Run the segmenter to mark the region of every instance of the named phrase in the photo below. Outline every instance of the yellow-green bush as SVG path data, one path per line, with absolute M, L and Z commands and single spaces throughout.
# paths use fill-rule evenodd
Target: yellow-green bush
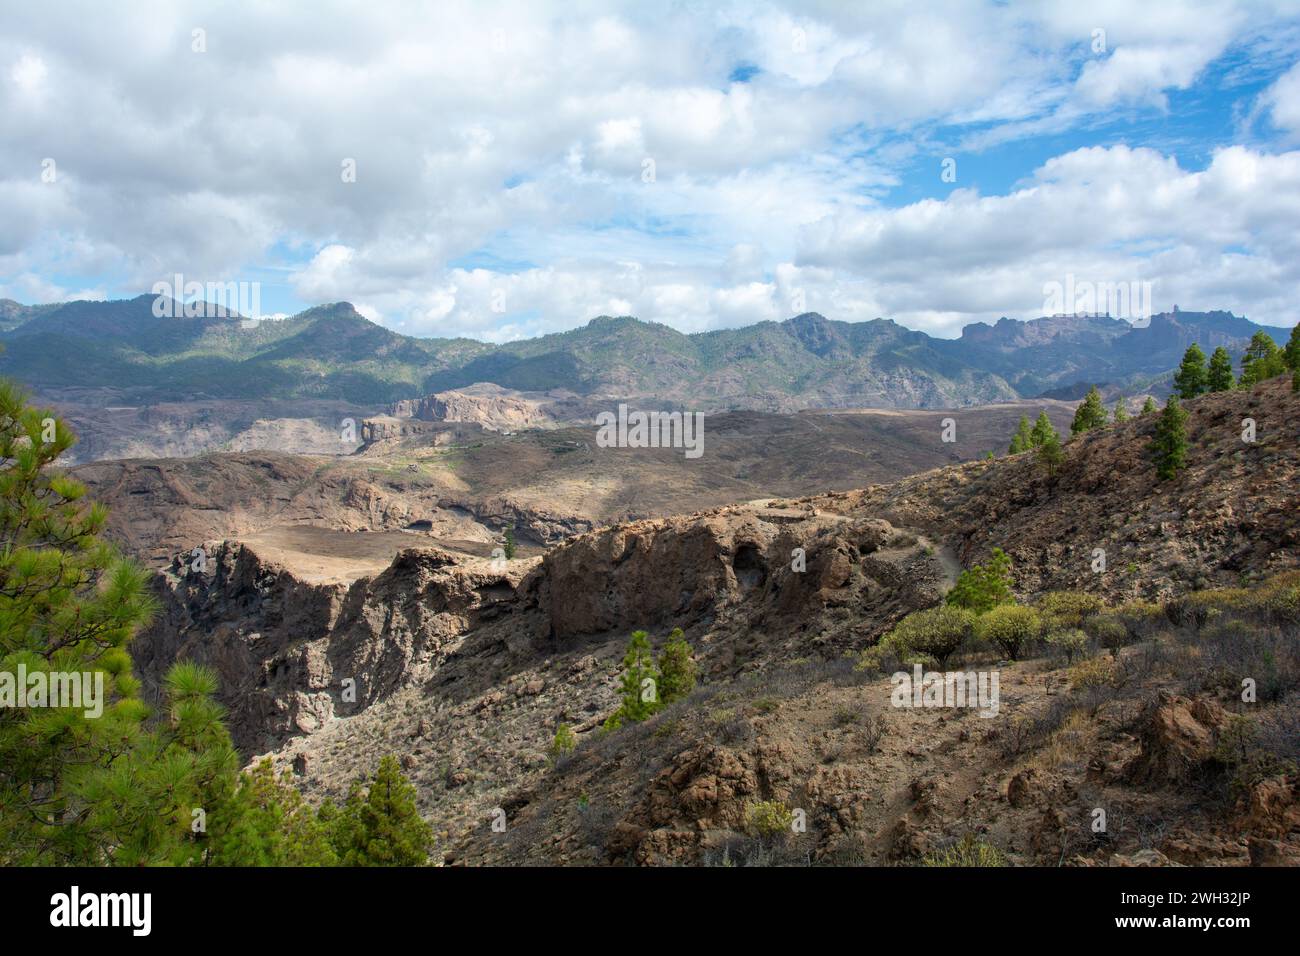
M 1115 617 L 1122 622 L 1132 636 L 1139 639 L 1151 636 L 1167 626 L 1169 622 L 1164 607 L 1160 603 L 1141 600 L 1133 600 L 1124 603 L 1114 610 Z
M 1300 623 L 1300 572 L 1286 572 L 1269 579 L 1255 589 L 1251 599 L 1247 603 L 1252 610 L 1277 623 Z
M 891 651 L 905 662 L 926 664 L 932 661 L 936 664 L 941 664 L 964 644 L 973 632 L 976 616 L 972 611 L 953 606 L 942 605 L 907 615 L 880 642 L 883 651 Z
M 1071 667 L 1069 673 L 1071 688 L 1075 690 L 1085 690 L 1113 685 L 1117 676 L 1117 667 L 1113 658 L 1099 656 L 1081 661 Z
M 1004 867 L 1008 865 L 1005 855 L 995 847 L 975 837 L 971 834 L 967 834 L 957 843 L 942 851 L 930 854 L 923 858 L 922 865 L 929 867 Z
M 1116 654 L 1120 648 L 1129 643 L 1130 635 L 1128 628 L 1116 614 L 1102 613 L 1089 618 L 1084 623 L 1084 630 L 1102 646 L 1110 650 L 1112 654 Z
M 770 837 L 790 831 L 793 823 L 793 811 L 780 800 L 750 802 L 744 809 L 744 824 L 746 832 L 755 837 Z
M 1072 591 L 1055 591 L 1044 594 L 1037 603 L 1036 607 L 1043 621 L 1044 626 L 1052 630 L 1081 627 L 1087 619 L 1101 612 L 1106 606 L 1101 598 L 1084 592 Z
M 1058 649 L 1065 655 L 1067 665 L 1072 665 L 1076 657 L 1080 658 L 1085 655 L 1090 644 L 1090 639 L 1085 632 L 1076 628 L 1056 631 L 1049 633 L 1045 639 L 1046 643 Z
M 1032 608 L 1010 604 L 1003 604 L 993 608 L 981 616 L 976 624 L 975 633 L 979 640 L 992 644 L 1013 660 L 1039 636 L 1041 625 L 1039 614 Z
M 1200 628 L 1226 611 L 1248 611 L 1253 592 L 1245 588 L 1214 588 L 1188 593 L 1172 599 L 1167 604 L 1169 617 L 1176 623 Z

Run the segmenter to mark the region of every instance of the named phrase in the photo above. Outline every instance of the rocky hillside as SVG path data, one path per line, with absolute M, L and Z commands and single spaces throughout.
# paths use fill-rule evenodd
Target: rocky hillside
M 388 418 L 359 419 L 357 437 L 366 441 L 359 454 L 292 455 L 269 451 L 212 454 L 191 458 L 95 462 L 74 471 L 110 509 L 109 535 L 129 552 L 161 567 L 174 553 L 208 541 L 303 525 L 347 531 L 419 530 L 441 537 L 465 538 L 456 523 L 468 518 L 498 536 L 510 527 L 521 542 L 550 546 L 575 533 L 619 521 L 675 514 L 743 500 L 855 488 L 1004 449 L 1019 417 L 1044 409 L 1063 428 L 1073 412 L 1064 402 L 970 408 L 960 412 L 954 442 L 942 441 L 946 412 L 845 411 L 831 415 L 775 415 L 747 412 L 706 417 L 704 455 L 687 460 L 679 449 L 602 448 L 595 443 L 595 427 L 565 427 L 508 434 L 474 423 Z
M 1190 461 L 1176 480 L 1158 484 L 1147 451 L 1153 420 L 1140 418 L 1070 442 L 1064 467 L 1050 479 L 1028 455 L 957 465 L 862 490 L 739 505 L 591 530 L 539 554 L 503 561 L 428 547 L 405 550 L 384 569 L 309 581 L 253 543 L 216 544 L 202 571 L 180 558 L 158 581 L 163 614 L 135 649 L 146 680 L 179 653 L 210 661 L 219 668 L 244 753 L 269 749 L 315 798 L 343 793 L 350 778 L 395 752 L 419 788 L 422 810 L 437 824 L 446 861 L 471 863 L 908 862 L 977 839 L 1014 864 L 1262 863 L 1300 860 L 1300 778 L 1286 775 L 1300 682 L 1295 584 L 1272 585 L 1257 602 L 1239 588 L 1300 565 L 1300 522 L 1294 505 L 1300 459 L 1294 435 L 1300 400 L 1281 380 L 1189 402 Z M 1045 646 L 1017 663 L 975 648 L 961 662 L 1002 674 L 1000 710 L 987 719 L 968 710 L 890 708 L 890 681 L 853 667 L 856 658 L 904 615 L 936 602 L 961 570 L 996 545 L 1012 554 L 1017 597 L 1032 604 L 1048 589 L 1075 588 L 1110 601 L 1163 597 L 1166 606 L 1131 604 L 1112 657 L 1095 645 L 1076 666 Z M 673 626 L 682 628 L 696 653 L 701 686 L 648 721 L 603 734 L 598 727 L 617 707 L 618 662 L 631 629 L 647 628 L 659 643 Z M 755 837 L 748 814 L 759 800 L 801 810 L 807 831 L 789 839 Z M 577 732 L 577 751 L 554 761 L 547 749 L 560 722 Z M 1242 712 L 1242 675 L 1260 682 L 1259 708 Z M 1231 755 L 1244 727 L 1252 733 L 1249 767 Z M 1187 593 L 1217 585 L 1233 588 L 1188 604 Z M 1257 442 L 1241 441 L 1243 418 L 1256 420 Z M 1106 551 L 1106 571 L 1093 571 L 1096 548 Z M 1099 807 L 1111 822 L 1101 832 L 1092 827 Z

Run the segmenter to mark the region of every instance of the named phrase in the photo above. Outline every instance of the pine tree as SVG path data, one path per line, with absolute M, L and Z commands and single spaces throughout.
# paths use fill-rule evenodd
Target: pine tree
M 1186 351 L 1179 368 L 1174 377 L 1174 387 L 1179 397 L 1185 400 L 1193 398 L 1205 392 L 1207 387 L 1207 375 L 1205 365 L 1205 356 L 1198 344 L 1194 343 Z
M 696 670 L 691 648 L 685 640 L 683 631 L 676 627 L 671 633 L 658 661 L 660 676 L 658 687 L 661 704 L 666 705 L 691 693 L 694 689 L 696 681 Z
M 1151 396 L 1147 396 L 1141 409 L 1140 414 L 1145 415 L 1153 413 L 1158 410 L 1157 404 Z
M 1011 559 L 1002 549 L 994 547 L 989 562 L 983 565 L 975 565 L 961 572 L 956 582 L 945 597 L 945 604 L 965 608 L 978 613 L 983 613 L 1001 604 L 1014 603 L 1012 592 Z
M 1015 433 L 1009 447 L 1009 454 L 1017 454 L 1026 451 L 1032 446 L 1032 430 L 1027 416 L 1022 415 Z
M 1176 397 L 1171 396 L 1166 405 L 1157 424 L 1152 444 L 1157 470 L 1157 475 L 1160 480 L 1172 479 L 1185 464 L 1188 445 L 1185 427 L 1187 414 L 1181 407 Z
M 1125 397 L 1121 396 L 1117 398 L 1113 415 L 1113 420 L 1118 423 L 1128 420 L 1129 416 L 1126 409 Z
M 1284 349 L 1284 363 L 1287 369 L 1294 371 L 1300 371 L 1300 322 L 1291 331 L 1287 344 Z
M 1230 390 L 1234 388 L 1236 384 L 1234 376 L 1231 357 L 1228 351 L 1224 347 L 1220 346 L 1215 348 L 1211 356 L 1207 378 L 1207 387 L 1210 392 L 1217 392 Z
M 1089 390 L 1084 400 L 1076 410 L 1071 426 L 1071 433 L 1076 436 L 1086 431 L 1105 426 L 1107 419 L 1107 413 L 1103 404 L 1099 390 L 1094 385 Z
M 503 551 L 505 559 L 510 560 L 514 558 L 517 550 L 515 535 L 512 529 L 507 528 L 504 533 L 504 544 Z
M 304 801 L 301 794 L 291 782 L 287 773 L 277 778 L 270 760 L 263 760 L 251 771 L 241 774 L 237 791 L 217 816 L 217 825 L 212 831 L 209 864 L 223 866 L 331 866 L 337 864 L 337 856 L 331 843 L 329 829 Z
M 375 775 L 364 790 L 360 781 L 354 781 L 345 804 L 340 810 L 323 808 L 323 821 L 333 829 L 333 846 L 343 866 L 420 866 L 426 864 L 434 843 L 432 827 L 418 814 L 415 787 L 402 775 L 396 757 L 389 755 L 382 758 Z
M 621 702 L 619 709 L 605 721 L 605 729 L 616 729 L 625 721 L 639 722 L 649 717 L 660 708 L 659 685 L 661 677 L 655 665 L 647 632 L 639 629 L 632 634 L 622 662 L 623 674 L 620 682 Z
M 1054 431 L 1044 443 L 1037 448 L 1037 460 L 1045 469 L 1049 478 L 1053 477 L 1060 466 L 1064 461 L 1064 453 L 1058 436 Z
M 194 863 L 202 852 L 203 833 L 191 824 L 219 805 L 234 787 L 239 762 L 212 696 L 217 684 L 211 672 L 191 664 L 176 664 L 163 680 L 163 720 L 151 725 L 127 651 L 128 642 L 154 611 L 144 570 L 120 556 L 100 538 L 108 512 L 86 501 L 84 486 L 50 467 L 76 440 L 64 423 L 48 412 L 32 409 L 17 388 L 0 380 L 0 671 L 13 683 L 21 666 L 29 678 L 56 673 L 81 680 L 82 706 L 0 706 L 0 863 L 11 865 L 149 865 Z
M 1277 346 L 1273 339 L 1265 332 L 1259 331 L 1254 334 L 1248 347 L 1241 360 L 1242 372 L 1239 382 L 1240 387 L 1247 388 L 1281 374 L 1286 370 L 1284 354 Z
M 577 738 L 569 724 L 562 721 L 558 726 L 551 745 L 551 755 L 555 760 L 573 753 L 577 746 Z
M 1049 418 L 1046 411 L 1042 411 L 1036 420 L 1031 433 L 1030 447 L 1037 448 L 1044 444 L 1050 437 L 1055 436 L 1059 443 L 1059 435 Z

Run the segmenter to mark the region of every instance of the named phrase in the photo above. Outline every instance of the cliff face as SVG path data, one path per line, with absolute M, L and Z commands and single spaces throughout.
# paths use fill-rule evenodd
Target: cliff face
M 399 401 L 392 406 L 391 415 L 397 419 L 413 419 L 432 422 L 472 422 L 492 430 L 513 430 L 547 425 L 552 419 L 543 409 L 541 403 L 505 394 L 473 394 L 457 390 L 448 390 L 416 399 Z
M 138 670 L 152 691 L 170 662 L 185 657 L 212 665 L 220 675 L 222 700 L 230 710 L 229 725 L 237 743 L 246 754 L 275 748 L 293 735 L 314 732 L 333 717 L 355 715 L 399 686 L 426 678 L 463 634 L 520 601 L 516 590 L 528 561 L 495 570 L 492 562 L 456 558 L 440 549 L 412 549 L 399 553 L 385 572 L 350 582 L 309 583 L 242 543 L 212 543 L 203 571 L 195 570 L 190 554 L 179 555 L 156 582 L 162 609 L 156 621 L 131 645 Z
M 921 543 L 877 519 L 819 514 L 815 507 L 772 508 L 754 504 L 683 517 L 633 523 L 579 535 L 540 558 L 492 561 L 432 548 L 404 549 L 382 573 L 349 581 L 310 581 L 273 558 L 257 544 L 219 542 L 206 546 L 206 564 L 196 571 L 191 553 L 179 554 L 156 580 L 163 612 L 132 644 L 138 671 L 152 693 L 172 660 L 190 657 L 217 669 L 233 735 L 246 755 L 280 748 L 294 736 L 314 734 L 334 718 L 354 716 L 405 687 L 423 684 L 491 686 L 490 674 L 511 660 L 534 663 L 558 649 L 622 639 L 631 629 L 680 626 L 716 634 L 717 653 L 710 664 L 721 675 L 744 663 L 750 652 L 729 642 L 757 628 L 778 627 L 791 647 L 815 621 L 828 629 L 817 642 L 848 644 L 935 599 L 946 582 L 943 562 L 921 554 Z M 461 647 L 469 634 L 490 651 L 482 662 Z

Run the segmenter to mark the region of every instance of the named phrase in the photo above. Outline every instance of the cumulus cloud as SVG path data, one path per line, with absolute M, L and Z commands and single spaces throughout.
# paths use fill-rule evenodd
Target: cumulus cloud
M 1277 80 L 1264 96 L 1264 101 L 1270 113 L 1273 123 L 1296 138 L 1300 138 L 1300 62 Z
M 72 289 L 132 294 L 175 272 L 210 281 L 282 274 L 286 295 L 303 304 L 350 299 L 370 318 L 405 332 L 501 340 L 572 327 L 599 313 L 631 313 L 690 331 L 785 317 L 807 308 L 850 320 L 889 315 L 916 327 L 949 334 L 971 319 L 1036 312 L 1042 282 L 1065 272 L 1149 276 L 1179 302 L 1236 308 L 1264 321 L 1290 321 L 1282 290 L 1294 277 L 1295 153 L 1226 143 L 1197 171 L 1160 146 L 1060 147 L 1021 183 L 990 196 L 964 186 L 929 199 L 897 199 L 911 166 L 940 149 L 979 150 L 1090 127 L 1122 109 L 1167 113 L 1172 93 L 1191 90 L 1228 50 L 1242 51 L 1287 17 L 1283 9 L 1244 0 L 1139 6 L 1107 0 L 1080 5 L 728 2 L 662 11 L 629 2 L 454 2 L 418 7 L 323 1 L 306 10 L 280 5 L 141 3 L 120 8 L 14 6 L 0 35 L 0 208 L 0 290 L 28 301 L 65 297 Z M 1300 81 L 1293 67 L 1263 95 L 1276 128 L 1300 130 Z M 44 159 L 54 160 L 58 176 L 43 179 Z

